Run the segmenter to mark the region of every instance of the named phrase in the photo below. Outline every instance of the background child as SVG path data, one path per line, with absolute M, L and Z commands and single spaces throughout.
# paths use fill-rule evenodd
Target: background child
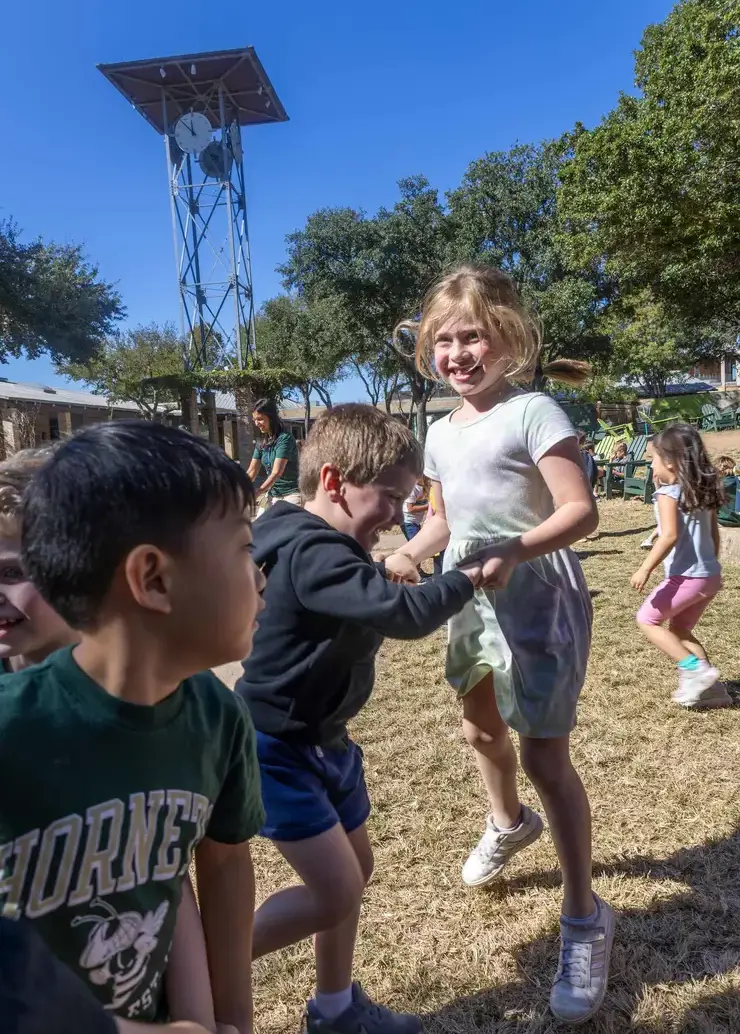
M 77 644 L 80 638 L 42 598 L 20 565 L 22 496 L 36 473 L 51 456 L 53 447 L 22 450 L 0 465 L 0 661 L 5 671 L 20 671 L 42 661 L 60 648 Z M 211 1032 L 216 1029 L 204 937 L 196 902 L 189 880 L 184 882 L 166 975 L 168 1011 L 172 1020 L 192 1020 Z M 220 1034 L 226 1034 L 227 1028 L 219 1027 Z
M 38 928 L 56 955 L 73 969 L 109 1010 L 126 1019 L 160 1021 L 165 1003 L 162 985 L 182 890 L 193 851 L 197 847 L 199 891 L 218 1019 L 245 1034 L 251 1030 L 250 939 L 254 884 L 248 840 L 262 822 L 252 725 L 237 699 L 210 674 L 189 676 L 249 650 L 263 581 L 250 559 L 251 529 L 245 510 L 253 497 L 246 473 L 216 448 L 180 431 L 141 421 L 120 421 L 84 430 L 58 448 L 35 474 L 25 494 L 22 526 L 22 563 L 44 598 L 80 636 L 79 646 L 58 651 L 43 663 L 5 677 L 0 685 L 0 785 L 16 788 L 0 800 L 0 859 L 5 867 L 0 894 Z
M 372 871 L 373 856 L 366 827 L 370 809 L 360 748 L 348 737 L 347 724 L 368 701 L 374 684 L 374 658 L 385 636 L 413 640 L 429 634 L 471 599 L 478 570 L 454 571 L 414 588 L 390 583 L 369 556 L 381 533 L 401 523 L 403 503 L 421 472 L 421 453 L 411 430 L 369 405 L 338 405 L 317 420 L 301 453 L 301 492 L 306 509 L 276 503 L 255 525 L 255 560 L 268 572 L 264 612 L 251 656 L 235 689 L 246 698 L 255 724 L 266 820 L 263 830 L 303 881 L 272 896 L 257 910 L 253 951 L 256 958 L 315 934 L 317 993 L 306 1009 L 307 1034 L 410 1034 L 421 1029 L 418 1019 L 372 1003 L 352 978 L 354 945 L 364 889 Z M 407 562 L 400 574 L 416 581 L 418 572 Z
M 588 590 L 576 557 L 567 547 L 597 527 L 597 511 L 572 424 L 554 400 L 544 395 L 521 392 L 509 382 L 517 378 L 531 379 L 538 361 L 540 335 L 518 300 L 512 281 L 493 268 L 464 267 L 435 284 L 425 299 L 420 324 L 401 325 L 417 332 L 417 364 L 426 376 L 441 376 L 461 398 L 460 408 L 428 429 L 425 472 L 431 480 L 437 503 L 436 514 L 401 552 L 415 564 L 446 546 L 445 569 L 471 560 L 482 565 L 482 590 L 449 624 L 447 676 L 463 700 L 463 731 L 474 752 L 492 805 L 484 835 L 463 868 L 464 883 L 483 887 L 496 878 L 510 858 L 542 835 L 542 819 L 518 800 L 516 756 L 508 729 L 519 733 L 522 764 L 544 805 L 563 874 L 564 894 L 560 960 L 550 999 L 551 1009 L 562 1021 L 583 1022 L 599 1008 L 605 995 L 614 923 L 612 909 L 592 893 L 590 811 L 586 793 L 569 757 L 569 736 L 575 724 L 577 700 L 584 681 L 590 645 L 592 609 Z M 543 370 L 558 379 L 580 381 L 586 374 L 584 366 L 560 361 Z M 385 563 L 394 570 L 393 555 Z
M 665 579 L 644 602 L 637 615 L 637 624 L 647 639 L 678 665 L 679 685 L 673 696 L 674 701 L 686 707 L 722 707 L 731 705 L 731 699 L 725 687 L 718 684 L 719 672 L 709 664 L 706 651 L 692 633 L 705 609 L 721 588 L 721 567 L 718 559 L 719 539 L 717 511 L 725 500 L 718 473 L 712 465 L 698 431 L 687 424 L 669 426 L 652 440 L 652 459 L 654 476 L 659 485 L 655 493 L 655 508 L 658 525 L 658 536 L 648 557 L 631 579 L 632 586 L 642 593 L 655 567 L 664 561 Z
M 401 527 L 407 541 L 414 537 L 423 525 L 429 507 L 428 494 L 428 487 L 423 476 L 418 479 L 411 492 L 403 502 L 403 521 Z

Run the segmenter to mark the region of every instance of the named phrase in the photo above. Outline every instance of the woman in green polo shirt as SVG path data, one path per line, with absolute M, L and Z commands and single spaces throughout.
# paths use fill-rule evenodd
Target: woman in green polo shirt
M 292 434 L 284 428 L 280 418 L 278 407 L 274 400 L 265 398 L 258 401 L 253 408 L 253 420 L 259 436 L 256 442 L 252 461 L 248 469 L 249 478 L 255 480 L 263 468 L 266 476 L 257 491 L 261 512 L 277 501 L 284 501 L 300 505 L 300 498 L 298 486 L 298 450 L 296 441 Z

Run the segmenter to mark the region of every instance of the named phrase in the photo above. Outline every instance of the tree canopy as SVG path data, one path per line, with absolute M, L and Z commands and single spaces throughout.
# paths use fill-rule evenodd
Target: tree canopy
M 83 362 L 61 362 L 57 364 L 58 372 L 88 384 L 94 394 L 105 396 L 111 402 L 134 401 L 145 418 L 156 419 L 168 411 L 176 409 L 179 403 L 178 391 L 166 379 L 178 377 L 184 373 L 183 343 L 172 325 L 159 326 L 150 323 L 108 338 L 93 357 Z
M 47 351 L 54 361 L 83 362 L 91 358 L 125 313 L 119 295 L 112 285 L 100 279 L 97 268 L 86 260 L 80 246 L 48 244 L 38 239 L 24 244 L 15 223 L 0 220 L 0 361 L 24 355 L 32 359 Z
M 740 5 L 734 0 L 681 0 L 663 23 L 647 27 L 635 61 L 637 96 L 626 95 L 592 132 L 583 132 L 576 141 L 573 157 L 562 172 L 561 213 L 569 232 L 566 238 L 572 265 L 582 268 L 601 267 L 618 280 L 623 290 L 632 294 L 648 289 L 655 299 L 694 324 L 715 320 L 740 323 L 740 118 Z

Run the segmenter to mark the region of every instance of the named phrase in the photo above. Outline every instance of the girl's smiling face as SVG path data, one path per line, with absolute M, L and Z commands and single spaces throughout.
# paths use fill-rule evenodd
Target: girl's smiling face
M 508 363 L 508 358 L 500 338 L 483 327 L 467 313 L 458 313 L 439 326 L 434 338 L 434 360 L 437 371 L 450 385 L 457 394 L 464 398 L 480 394 L 498 386 L 504 377 Z

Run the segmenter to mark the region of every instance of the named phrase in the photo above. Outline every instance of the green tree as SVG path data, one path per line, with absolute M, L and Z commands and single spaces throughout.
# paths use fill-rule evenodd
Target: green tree
M 399 182 L 401 198 L 391 209 L 381 208 L 374 217 L 349 209 L 325 209 L 310 216 L 304 228 L 288 237 L 288 258 L 280 270 L 286 286 L 309 304 L 331 301 L 342 312 L 344 357 L 356 356 L 360 362 L 373 361 L 379 350 L 390 349 L 393 328 L 402 320 L 418 315 L 425 291 L 447 266 L 452 226 L 437 193 L 421 175 Z M 423 440 L 426 433 L 426 403 L 437 386 L 417 373 L 411 348 L 401 347 L 396 353 L 396 362 L 406 381 L 418 414 L 418 436 Z
M 343 367 L 347 354 L 346 331 L 342 323 L 341 306 L 332 297 L 309 302 L 292 295 L 281 295 L 266 302 L 259 312 L 256 323 L 257 357 L 259 363 L 271 368 L 282 368 L 292 375 L 291 383 L 282 390 L 283 397 L 298 397 L 304 406 L 306 433 L 310 425 L 312 396 L 329 408 L 332 404 L 331 391 L 343 374 Z
M 705 359 L 719 357 L 727 347 L 725 335 L 720 327 L 695 328 L 671 316 L 662 304 L 645 291 L 634 297 L 621 299 L 612 309 L 606 321 L 613 347 L 610 370 L 613 376 L 640 386 L 651 397 L 663 397 L 666 393 L 668 381 Z
M 740 323 L 740 211 L 738 188 L 740 141 L 740 6 L 736 0 L 682 0 L 662 23 L 648 27 L 636 56 L 637 96 L 622 96 L 617 106 L 592 132 L 584 132 L 577 140 L 573 157 L 563 171 L 559 204 L 568 232 L 566 241 L 572 263 L 580 267 L 598 266 L 616 278 L 625 292 L 633 295 L 645 289 L 695 327 L 718 319 L 737 327 Z
M 450 255 L 457 260 L 488 263 L 501 269 L 512 278 L 528 306 L 539 316 L 544 334 L 543 359 L 574 358 L 604 362 L 610 343 L 600 327 L 600 313 L 613 288 L 595 264 L 574 270 L 568 267 L 557 203 L 560 174 L 580 130 L 572 134 L 536 145 L 519 144 L 506 151 L 492 152 L 470 164 L 459 187 L 448 195 L 454 238 Z
M 125 314 L 119 295 L 112 286 L 99 278 L 97 268 L 87 262 L 80 247 L 48 244 L 38 239 L 29 243 L 22 242 L 17 227 L 10 221 L 0 221 L 0 362 L 24 354 L 32 359 L 47 351 L 55 361 L 83 362 L 91 357 Z
M 57 372 L 88 384 L 94 394 L 105 396 L 111 402 L 130 401 L 136 404 L 144 417 L 151 420 L 158 420 L 179 406 L 178 391 L 161 378 L 176 378 L 184 373 L 183 343 L 172 325 L 159 326 L 150 324 L 109 337 L 93 357 L 83 362 L 57 362 Z

